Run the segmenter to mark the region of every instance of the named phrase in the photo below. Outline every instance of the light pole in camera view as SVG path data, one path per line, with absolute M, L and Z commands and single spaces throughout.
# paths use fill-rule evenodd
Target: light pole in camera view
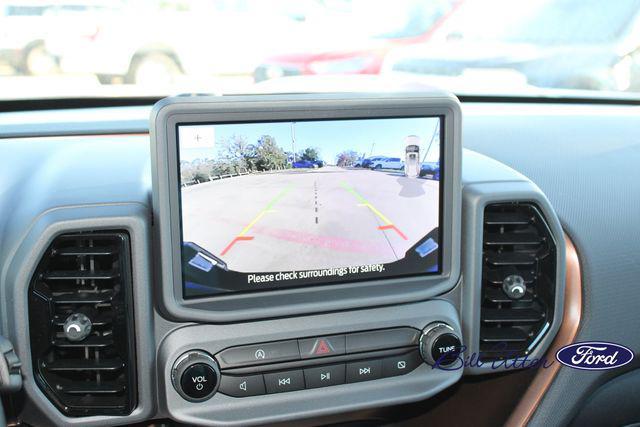
M 295 139 L 295 122 L 291 122 L 291 132 L 292 144 L 293 162 L 296 162 L 296 158 Z

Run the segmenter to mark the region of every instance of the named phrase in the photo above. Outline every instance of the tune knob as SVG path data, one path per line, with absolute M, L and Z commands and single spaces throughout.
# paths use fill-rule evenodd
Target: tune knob
M 461 351 L 462 344 L 460 339 L 453 328 L 447 324 L 442 322 L 436 322 L 428 325 L 424 329 L 420 341 L 420 352 L 424 361 L 430 365 L 448 366 L 454 363 L 457 359 Z
M 210 355 L 203 351 L 195 350 L 186 353 L 179 357 L 174 364 L 171 373 L 171 379 L 174 387 L 179 394 L 187 400 L 194 402 L 200 402 L 209 399 L 218 389 L 220 374 L 219 368 L 217 363 Z

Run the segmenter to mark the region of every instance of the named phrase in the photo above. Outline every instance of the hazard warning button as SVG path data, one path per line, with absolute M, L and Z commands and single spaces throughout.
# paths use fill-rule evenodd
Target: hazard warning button
M 334 335 L 330 336 L 303 339 L 299 339 L 298 342 L 301 356 L 303 359 L 339 355 L 345 354 L 345 335 Z

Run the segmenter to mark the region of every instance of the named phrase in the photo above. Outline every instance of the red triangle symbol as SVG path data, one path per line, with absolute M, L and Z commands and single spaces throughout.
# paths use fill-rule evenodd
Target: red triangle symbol
M 324 339 L 321 339 L 317 341 L 315 348 L 314 354 L 318 355 L 330 353 L 332 349 L 329 345 Z

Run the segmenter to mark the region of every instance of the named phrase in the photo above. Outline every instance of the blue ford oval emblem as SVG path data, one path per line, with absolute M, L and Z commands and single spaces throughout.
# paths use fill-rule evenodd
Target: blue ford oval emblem
M 569 345 L 562 348 L 556 353 L 556 359 L 562 364 L 572 368 L 587 370 L 605 370 L 620 367 L 629 363 L 634 359 L 634 353 L 630 349 L 624 346 L 615 343 L 592 341 L 594 342 L 582 342 Z

